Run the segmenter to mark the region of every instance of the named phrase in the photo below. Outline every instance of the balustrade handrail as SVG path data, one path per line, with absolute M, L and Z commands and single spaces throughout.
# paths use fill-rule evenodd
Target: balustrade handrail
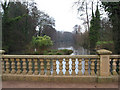
M 110 58 L 120 58 L 120 55 L 110 55 Z
M 100 58 L 99 55 L 2 55 L 2 58 Z M 110 58 L 120 58 L 120 55 L 110 55 Z
M 30 59 L 34 58 L 38 59 L 36 58 L 43 58 L 54 59 L 52 58 L 56 59 L 57 57 L 57 59 L 66 58 L 84 58 L 89 59 L 90 58 L 95 59 L 93 58 L 99 59 L 100 58 L 99 55 L 2 55 L 2 58 L 32 58 Z

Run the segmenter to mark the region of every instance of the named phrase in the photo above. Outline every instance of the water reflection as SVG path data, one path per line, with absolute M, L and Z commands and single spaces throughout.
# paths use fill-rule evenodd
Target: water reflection
M 64 49 L 73 50 L 73 53 L 70 55 L 89 55 L 90 53 L 90 51 L 89 50 L 77 45 L 75 45 L 71 43 L 58 43 L 60 44 L 56 44 L 51 48 L 55 49 L 59 49 L 57 50 Z

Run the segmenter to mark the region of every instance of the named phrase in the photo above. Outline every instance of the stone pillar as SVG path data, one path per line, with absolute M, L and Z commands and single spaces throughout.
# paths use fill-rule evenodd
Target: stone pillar
M 2 70 L 0 70 L 0 74 L 5 73 L 5 67 L 4 67 L 4 64 L 5 63 L 4 60 L 2 59 L 2 55 L 6 52 L 4 50 L 0 50 L 0 63 L 2 63 L 2 65 L 0 64 L 0 69 L 2 69 Z M 1 72 L 2 71 L 2 72 Z
M 100 76 L 109 76 L 110 74 L 110 58 L 109 57 L 111 53 L 112 55 L 112 52 L 104 49 L 100 49 L 102 50 L 97 50 L 97 54 L 100 55 Z

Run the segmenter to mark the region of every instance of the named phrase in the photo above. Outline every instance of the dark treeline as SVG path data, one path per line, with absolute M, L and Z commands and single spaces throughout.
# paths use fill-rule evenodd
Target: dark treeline
M 70 32 L 65 31 L 67 32 L 58 31 L 54 28 L 50 26 L 46 26 L 46 25 L 43 27 L 42 36 L 46 35 L 50 37 L 51 37 L 51 38 L 55 45 L 61 43 L 74 43 L 74 39 L 73 34 L 74 33 Z
M 47 14 L 39 10 L 38 9 L 35 2 L 27 2 L 23 3 L 19 2 L 3 2 L 1 3 L 2 9 L 4 11 L 1 11 L 2 15 L 2 46 L 4 47 L 2 47 L 7 53 L 12 54 L 19 54 L 23 53 L 24 55 L 25 50 L 29 47 L 33 36 L 36 36 L 38 34 L 36 30 L 36 26 L 39 26 L 39 34 L 42 30 L 41 29 L 41 27 L 45 26 L 41 23 L 45 23 L 46 25 L 50 24 L 44 28 L 49 28 L 50 31 L 54 30 L 53 26 L 55 25 L 55 22 L 53 18 L 52 18 Z
M 115 53 L 120 54 L 120 35 L 119 37 L 120 33 L 120 1 L 118 2 L 104 2 L 102 3 L 106 12 L 108 12 L 108 15 L 112 24 L 112 25 L 113 39 L 115 47 L 114 46 L 115 50 Z
M 2 41 L 3 50 L 4 48 L 6 52 L 10 53 L 18 51 L 20 52 L 26 48 L 26 46 L 30 41 L 35 32 L 35 27 L 37 24 L 37 17 L 34 16 L 32 11 L 31 13 L 27 6 L 27 3 L 20 4 L 22 3 L 19 2 L 13 3 L 15 2 L 10 2 L 8 3 L 6 2 L 1 4 L 2 6 L 3 11 L 2 14 L 3 12 L 2 19 L 2 33 L 3 37 L 2 38 L 3 43 Z M 31 11 L 37 7 L 32 3 L 30 9 L 31 7 Z
M 70 32 L 57 32 L 57 36 L 56 40 L 57 38 L 56 42 L 71 43 L 73 43 L 73 34 Z
M 55 20 L 47 14 L 39 10 L 38 9 L 35 2 L 23 2 L 25 3 L 19 2 L 2 2 L 1 4 L 2 6 L 2 10 L 4 11 L 1 11 L 2 15 L 2 35 L 3 33 L 2 40 L 2 48 L 7 52 L 5 53 L 12 54 L 25 54 L 30 52 L 32 52 L 28 50 L 34 50 L 31 46 L 32 37 L 35 36 L 42 36 L 46 35 L 50 37 L 53 42 L 53 44 L 61 43 L 63 42 L 67 43 L 68 42 L 72 43 L 73 41 L 72 33 L 68 32 L 64 32 L 56 31 L 55 27 L 54 29 L 55 24 Z M 36 30 L 36 27 L 38 27 L 38 30 Z
M 72 32 L 62 32 L 62 31 L 57 31 L 57 30 L 55 30 L 55 28 L 54 28 L 50 30 L 50 27 L 49 28 L 46 28 L 43 30 L 43 35 L 47 35 L 47 36 L 50 36 L 53 42 L 54 42 L 54 47 L 56 47 L 59 46 L 59 44 L 66 44 L 67 46 L 68 44 L 71 45 L 72 44 L 73 45 L 76 42 L 74 41 L 74 34 Z M 49 31 L 50 30 L 50 31 Z

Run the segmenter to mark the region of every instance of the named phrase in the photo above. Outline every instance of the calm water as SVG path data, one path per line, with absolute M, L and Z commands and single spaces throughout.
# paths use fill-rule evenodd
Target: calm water
M 90 51 L 80 46 L 75 45 L 71 43 L 58 43 L 60 44 L 56 44 L 51 48 L 55 49 L 59 49 L 58 50 L 62 49 L 66 49 L 73 50 L 73 53 L 70 55 L 89 55 L 90 53 Z
M 58 50 L 63 49 L 73 50 L 73 53 L 70 55 L 89 55 L 90 54 L 89 50 L 82 48 L 84 47 L 79 47 L 75 48 L 72 46 L 68 47 L 59 47 Z

